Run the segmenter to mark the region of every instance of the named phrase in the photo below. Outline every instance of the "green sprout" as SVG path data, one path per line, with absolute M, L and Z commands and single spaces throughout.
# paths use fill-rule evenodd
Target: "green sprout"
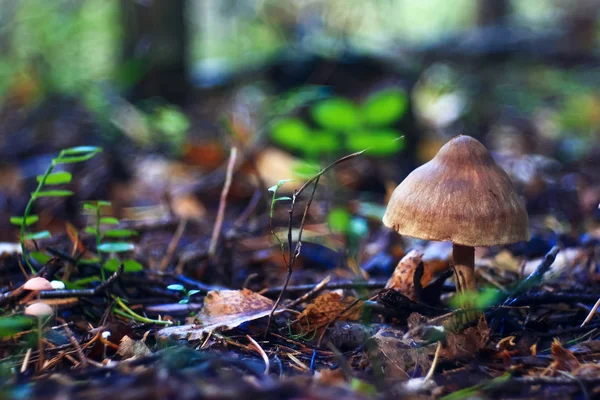
M 134 249 L 134 244 L 124 240 L 138 234 L 135 230 L 112 228 L 104 228 L 107 226 L 118 226 L 120 222 L 117 218 L 102 216 L 101 208 L 111 206 L 110 202 L 101 200 L 94 202 L 85 202 L 83 206 L 84 210 L 90 212 L 94 217 L 94 224 L 86 227 L 85 232 L 94 236 L 95 240 L 96 248 L 99 253 L 119 253 L 128 252 Z M 137 272 L 142 270 L 143 266 L 138 262 L 132 259 L 121 260 L 115 257 L 111 257 L 103 263 L 101 271 L 102 280 L 105 281 L 105 270 L 111 272 L 116 272 L 122 262 L 124 265 L 124 272 Z M 97 263 L 103 261 L 99 256 L 85 262 Z M 107 238 L 112 241 L 104 241 Z
M 273 193 L 270 208 L 269 216 L 269 220 L 271 228 L 270 229 L 271 233 L 277 241 L 280 246 L 281 250 L 284 259 L 285 261 L 285 252 L 284 248 L 285 248 L 284 244 L 274 231 L 272 225 L 274 210 L 276 202 L 283 201 L 289 201 L 293 200 L 287 196 L 276 197 L 279 190 L 285 183 L 293 181 L 293 179 L 285 179 L 283 180 L 279 180 L 277 184 L 269 188 L 268 187 L 268 191 Z
M 53 172 L 57 165 L 78 163 L 89 160 L 103 150 L 101 148 L 92 146 L 80 146 L 62 150 L 56 158 L 52 159 L 44 174 L 36 177 L 38 185 L 31 195 L 24 212 L 23 216 L 11 216 L 10 223 L 20 227 L 20 232 L 19 237 L 24 261 L 33 274 L 35 270 L 31 262 L 31 258 L 38 258 L 27 252 L 25 246 L 26 240 L 38 240 L 50 238 L 51 234 L 48 230 L 27 233 L 27 228 L 36 223 L 40 218 L 36 215 L 32 214 L 33 205 L 37 199 L 45 197 L 67 197 L 73 195 L 73 191 L 60 189 L 44 190 L 48 186 L 55 186 L 64 185 L 70 183 L 72 179 L 72 173 L 65 171 Z M 35 255 L 40 256 L 39 259 L 48 261 L 49 257 L 42 253 Z
M 145 317 L 140 315 L 136 313 L 132 310 L 125 304 L 125 300 L 117 296 L 113 296 L 116 306 L 117 304 L 120 308 L 113 307 L 113 311 L 117 314 L 137 321 L 142 323 L 146 323 L 166 325 L 172 325 L 173 323 L 172 321 L 160 320 L 156 320 Z
M 179 301 L 180 304 L 188 304 L 191 300 L 191 296 L 196 295 L 194 294 L 200 293 L 200 290 L 190 290 L 188 291 L 183 285 L 177 284 L 172 284 L 166 287 L 168 288 L 166 289 L 175 291 L 182 292 L 185 297 L 185 298 Z

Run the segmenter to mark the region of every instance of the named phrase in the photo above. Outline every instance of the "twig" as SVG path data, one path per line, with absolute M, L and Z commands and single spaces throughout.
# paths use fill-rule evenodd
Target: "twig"
M 21 373 L 25 373 L 26 370 L 29 363 L 30 358 L 32 350 L 31 346 L 27 351 L 23 360 L 22 365 L 20 371 Z
M 342 281 L 330 282 L 325 285 L 323 289 L 333 290 L 340 289 L 380 289 L 386 286 L 387 281 L 364 281 Z M 296 285 L 288 286 L 286 290 L 288 292 L 304 292 L 312 290 L 315 286 L 312 284 L 304 284 L 302 285 Z M 282 285 L 264 290 L 262 294 L 267 296 L 277 294 L 282 290 Z
M 580 326 L 581 327 L 582 327 L 588 323 L 593 317 L 597 310 L 600 305 L 600 298 L 599 298 L 587 316 Z
M 262 358 L 265 364 L 265 370 L 263 374 L 268 375 L 270 368 L 270 363 L 269 359 L 267 355 L 260 345 L 249 335 L 246 335 L 247 339 L 251 342 L 251 344 L 259 354 Z
M 81 361 L 81 365 L 85 366 L 88 364 L 88 360 L 83 351 L 80 344 L 75 338 L 72 331 L 71 330 L 66 322 L 60 318 L 56 319 L 61 322 L 63 325 L 63 329 L 67 337 L 71 343 L 75 348 L 78 355 Z
M 210 258 L 214 257 L 223 222 L 227 198 L 231 184 L 234 168 L 237 156 L 237 148 L 232 146 L 228 164 L 225 182 L 221 194 L 219 206 L 209 248 L 209 256 Z
M 159 269 L 161 271 L 165 271 L 171 260 L 179 242 L 185 230 L 187 223 L 187 219 L 185 218 L 180 221 L 174 234 L 168 246 L 166 253 L 161 262 Z
M 542 281 L 544 274 L 548 271 L 555 259 L 557 255 L 560 250 L 556 245 L 546 254 L 543 260 L 533 273 L 531 274 L 524 280 L 515 288 L 504 302 L 503 305 L 509 305 L 516 300 L 517 296 L 528 289 L 537 285 Z
M 265 337 L 268 333 L 273 315 L 280 303 L 291 278 L 295 261 L 301 250 L 301 240 L 305 219 L 315 193 L 318 182 L 318 177 L 315 182 L 311 196 L 305 207 L 298 234 L 298 240 L 294 249 L 292 246 L 292 226 L 294 206 L 299 192 L 295 192 L 292 199 L 292 204 L 289 210 L 288 235 L 288 247 L 289 249 L 287 267 L 287 272 L 284 284 L 270 312 L 265 332 Z
M 3 295 L 0 299 L 0 308 L 4 308 L 14 303 L 23 298 L 25 293 L 29 292 L 23 288 L 24 284 L 8 293 Z M 36 274 L 30 277 L 44 277 L 48 275 L 48 272 L 52 272 L 49 267 L 50 263 L 40 269 Z M 54 263 L 52 267 L 54 269 Z
M 95 296 L 99 294 L 105 290 L 114 283 L 116 282 L 119 277 L 123 272 L 124 268 L 124 264 L 122 262 L 117 271 L 107 279 L 96 287 L 92 289 L 73 289 L 40 291 L 40 298 L 54 298 L 77 297 L 90 297 Z
M 442 342 L 438 341 L 433 361 L 432 362 L 430 369 L 428 373 L 425 377 L 423 381 L 424 382 L 426 382 L 432 378 L 436 368 L 442 346 Z
M 308 180 L 298 189 L 294 191 L 291 204 L 289 211 L 288 224 L 288 236 L 287 234 L 288 244 L 287 275 L 283 286 L 279 295 L 270 312 L 265 332 L 265 337 L 268 333 L 273 315 L 279 305 L 289 283 L 297 256 L 300 254 L 302 243 L 302 236 L 305 220 L 311 205 L 320 177 L 332 168 L 344 162 L 352 159 L 360 155 L 365 151 L 360 151 L 343 157 L 331 163 L 314 176 Z M 295 248 L 292 248 L 292 231 L 293 215 L 297 199 L 312 182 L 314 182 L 314 186 L 310 197 L 305 207 L 301 222 L 298 231 L 298 237 Z
M 324 288 L 329 282 L 331 278 L 331 275 L 329 275 L 316 285 L 311 290 L 295 300 L 287 304 L 286 305 L 287 308 L 292 308 L 308 299 L 313 296 Z

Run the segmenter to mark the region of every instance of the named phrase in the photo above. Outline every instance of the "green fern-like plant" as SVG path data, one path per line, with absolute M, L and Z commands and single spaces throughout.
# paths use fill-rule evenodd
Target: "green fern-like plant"
M 62 150 L 56 158 L 52 159 L 44 174 L 36 177 L 38 184 L 34 192 L 32 192 L 29 200 L 25 208 L 23 216 L 12 216 L 10 219 L 11 224 L 19 226 L 20 230 L 19 238 L 24 261 L 33 274 L 35 270 L 31 262 L 32 253 L 27 252 L 25 245 L 26 240 L 39 240 L 52 237 L 48 230 L 32 232 L 28 232 L 28 228 L 36 223 L 40 218 L 36 215 L 32 214 L 33 206 L 37 199 L 45 197 L 67 197 L 73 195 L 73 191 L 61 189 L 54 189 L 46 190 L 47 187 L 62 186 L 70 183 L 72 179 L 72 173 L 65 171 L 54 172 L 55 168 L 60 165 L 77 163 L 89 160 L 103 150 L 99 147 L 89 146 L 80 146 Z M 47 256 L 37 251 L 36 254 L 42 260 L 46 260 Z
M 121 223 L 117 218 L 108 216 L 103 216 L 102 211 L 102 207 L 111 207 L 111 202 L 101 200 L 93 202 L 85 202 L 83 206 L 85 210 L 93 216 L 93 225 L 89 225 L 85 228 L 85 232 L 94 236 L 97 252 L 107 254 L 116 254 L 128 252 L 134 249 L 134 244 L 125 240 L 138 234 L 136 230 L 114 228 Z M 104 261 L 100 255 L 85 262 L 93 262 L 102 263 L 101 275 L 103 281 L 105 278 L 105 271 L 113 272 L 117 271 L 122 262 L 124 265 L 124 272 L 135 272 L 140 271 L 144 268 L 140 263 L 132 259 L 127 259 L 121 260 L 116 257 L 111 257 Z

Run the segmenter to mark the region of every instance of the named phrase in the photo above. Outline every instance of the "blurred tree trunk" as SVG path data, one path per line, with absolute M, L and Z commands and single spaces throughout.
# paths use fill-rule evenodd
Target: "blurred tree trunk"
M 500 25 L 504 23 L 506 18 L 511 12 L 509 0 L 480 0 L 478 12 L 478 24 L 480 27 Z
M 181 104 L 186 103 L 188 92 L 188 33 L 185 16 L 187 0 L 123 0 L 121 4 L 124 35 L 122 62 L 124 66 L 123 75 L 125 83 L 134 83 L 128 96 L 133 100 L 138 100 L 156 96 L 162 97 L 172 103 Z M 129 78 L 135 82 L 127 82 Z
M 563 40 L 559 47 L 559 51 L 568 57 L 577 59 L 592 56 L 596 45 L 596 39 L 598 12 L 598 0 L 559 0 L 557 4 L 562 8 L 562 12 L 561 25 L 565 32 Z

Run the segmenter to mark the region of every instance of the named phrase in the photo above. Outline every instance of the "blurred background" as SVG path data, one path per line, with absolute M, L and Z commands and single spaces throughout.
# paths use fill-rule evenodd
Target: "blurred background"
M 339 169 L 327 179 L 323 197 L 332 206 L 323 212 L 333 227 L 350 226 L 359 232 L 365 224 L 379 222 L 388 194 L 411 169 L 430 159 L 447 140 L 461 132 L 481 139 L 511 176 L 525 198 L 537 233 L 579 239 L 598 218 L 600 179 L 598 140 L 600 124 L 600 30 L 597 0 L 290 0 L 0 0 L 0 223 L 2 240 L 15 241 L 17 235 L 7 222 L 10 215 L 21 215 L 38 176 L 61 148 L 84 144 L 104 147 L 102 155 L 77 168 L 72 188 L 77 195 L 67 201 L 46 199 L 36 203 L 42 223 L 54 232 L 64 230 L 64 220 L 77 221 L 83 199 L 107 199 L 113 202 L 114 213 L 124 220 L 176 215 L 212 224 L 231 146 L 240 150 L 228 211 L 234 217 L 281 179 L 297 179 L 281 188 L 288 191 L 327 164 L 344 155 L 367 148 L 366 155 Z M 542 255 L 552 243 L 544 239 L 542 247 L 527 251 Z

